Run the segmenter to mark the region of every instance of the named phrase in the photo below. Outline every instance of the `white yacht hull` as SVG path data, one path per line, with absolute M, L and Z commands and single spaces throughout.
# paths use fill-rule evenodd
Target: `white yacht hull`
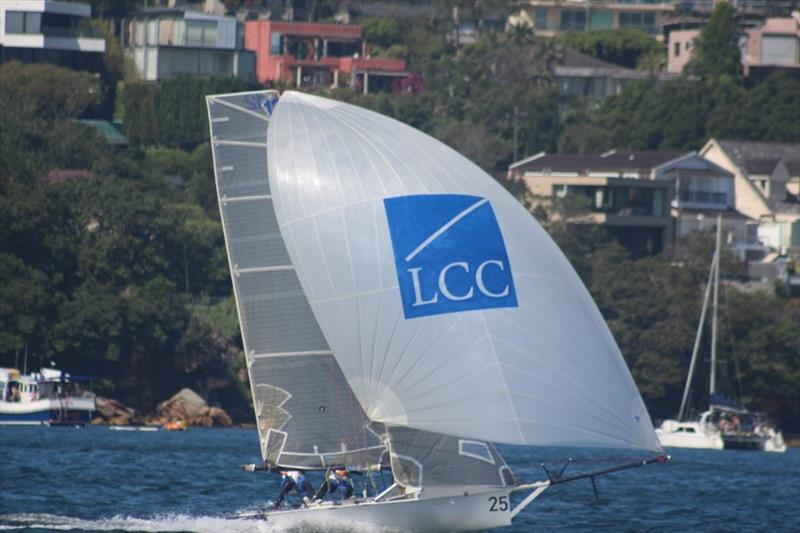
M 724 443 L 720 431 L 715 431 L 698 422 L 680 422 L 672 420 L 668 420 L 663 422 L 661 426 L 655 430 L 658 439 L 662 447 L 667 447 L 724 450 Z
M 84 424 L 89 422 L 92 413 L 96 408 L 94 398 L 74 397 L 69 397 L 60 400 L 56 399 L 43 399 L 19 402 L 0 401 L 0 425 L 47 425 L 62 422 L 71 422 Z
M 468 531 L 489 529 L 511 525 L 512 518 L 546 488 L 546 484 L 532 491 L 531 496 L 513 509 L 510 500 L 510 494 L 514 489 L 506 488 L 473 494 L 469 494 L 378 502 L 349 503 L 341 505 L 326 504 L 293 510 L 269 512 L 261 516 L 268 524 L 281 528 L 303 528 L 339 526 L 352 527 L 359 525 L 389 527 L 393 530 L 420 532 L 451 531 Z

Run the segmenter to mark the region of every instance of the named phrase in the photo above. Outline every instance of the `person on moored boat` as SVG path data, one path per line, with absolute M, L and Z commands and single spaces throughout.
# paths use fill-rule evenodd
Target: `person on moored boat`
M 353 485 L 349 475 L 346 469 L 336 469 L 327 473 L 325 480 L 318 490 L 315 496 L 317 500 L 322 499 L 327 493 L 334 497 L 338 491 L 341 494 L 343 499 L 349 499 L 353 494 Z
M 302 500 L 307 504 L 314 496 L 313 488 L 309 480 L 305 477 L 304 473 L 298 470 L 280 470 L 281 480 L 280 491 L 277 499 L 272 506 L 276 508 L 280 507 L 286 495 L 293 491 L 299 495 L 302 491 L 306 493 Z

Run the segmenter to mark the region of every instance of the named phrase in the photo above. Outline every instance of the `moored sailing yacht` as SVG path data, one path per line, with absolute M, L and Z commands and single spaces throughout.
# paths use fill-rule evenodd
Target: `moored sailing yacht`
M 551 485 L 665 460 L 645 407 L 622 356 L 594 302 L 563 254 L 528 212 L 490 176 L 445 145 L 397 121 L 351 105 L 295 92 L 265 91 L 207 97 L 218 196 L 265 468 L 313 471 L 344 467 L 363 476 L 354 498 L 265 513 L 259 517 L 278 525 L 310 520 L 350 520 L 417 531 L 486 529 L 505 525 Z M 631 455 L 650 452 L 649 458 L 573 476 L 548 474 L 545 480 L 521 483 L 495 448 L 495 444 L 618 448 Z M 527 493 L 515 506 L 509 498 L 514 491 Z M 387 471 L 392 475 L 385 489 L 379 478 Z
M 697 331 L 688 374 L 677 419 L 665 420 L 655 431 L 662 446 L 669 447 L 712 449 L 720 450 L 730 448 L 780 452 L 786 452 L 786 446 L 781 432 L 771 425 L 764 414 L 749 411 L 737 402 L 721 396 L 717 388 L 717 326 L 720 258 L 722 222 L 721 216 L 717 216 L 716 244 L 705 292 L 703 305 Z M 709 392 L 709 408 L 693 419 L 689 418 L 689 397 L 712 288 L 713 288 L 711 334 L 711 346 Z

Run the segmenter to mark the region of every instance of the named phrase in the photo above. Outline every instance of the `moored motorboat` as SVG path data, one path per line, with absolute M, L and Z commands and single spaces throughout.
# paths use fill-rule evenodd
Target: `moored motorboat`
M 92 414 L 95 410 L 95 396 L 91 390 L 91 378 L 69 374 L 53 368 L 45 368 L 30 374 L 23 374 L 13 368 L 0 368 L 0 425 L 84 425 L 90 422 Z

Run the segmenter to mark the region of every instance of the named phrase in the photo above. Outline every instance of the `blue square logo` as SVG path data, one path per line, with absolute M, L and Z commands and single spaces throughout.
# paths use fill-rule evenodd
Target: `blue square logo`
M 447 194 L 402 196 L 384 199 L 405 319 L 471 310 L 517 306 L 517 299 L 510 265 L 501 231 L 488 199 L 475 196 Z

